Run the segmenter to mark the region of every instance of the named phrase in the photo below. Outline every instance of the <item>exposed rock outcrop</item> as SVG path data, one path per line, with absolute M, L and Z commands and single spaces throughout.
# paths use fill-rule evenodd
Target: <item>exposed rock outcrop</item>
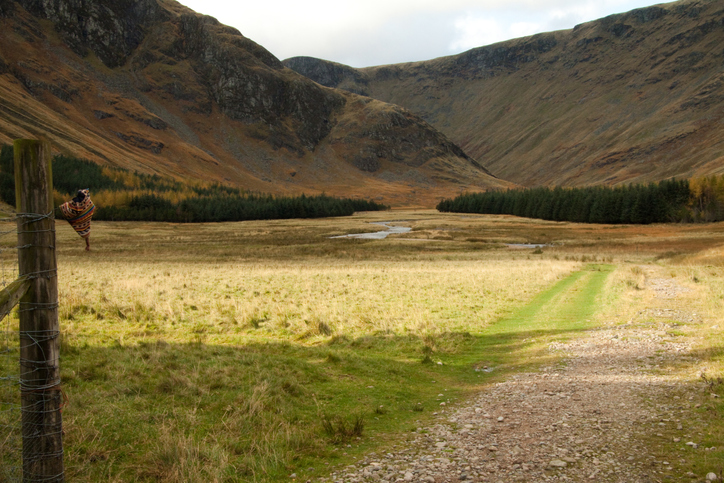
M 368 86 L 369 80 L 368 76 L 361 71 L 345 65 L 337 63 L 309 57 L 295 57 L 284 61 L 284 65 L 299 73 L 314 80 L 323 86 L 342 89 L 346 91 L 361 95 L 368 96 L 369 92 Z
M 83 58 L 90 49 L 107 67 L 117 67 L 123 65 L 131 54 L 143 42 L 145 29 L 154 23 L 168 19 L 156 0 L 118 0 L 106 2 L 94 0 L 17 0 L 29 13 L 38 18 L 47 19 L 53 22 L 55 29 L 70 49 Z
M 412 201 L 406 193 L 416 190 L 410 179 L 425 180 L 427 204 L 463 186 L 510 186 L 494 177 L 437 130 L 410 112 L 379 102 L 365 104 L 357 95 L 326 88 L 287 68 L 267 50 L 212 17 L 200 15 L 171 0 L 0 0 L 4 28 L 0 37 L 0 142 L 32 135 L 49 136 L 59 150 L 95 160 L 153 172 L 229 182 L 251 189 L 276 192 L 321 192 Z

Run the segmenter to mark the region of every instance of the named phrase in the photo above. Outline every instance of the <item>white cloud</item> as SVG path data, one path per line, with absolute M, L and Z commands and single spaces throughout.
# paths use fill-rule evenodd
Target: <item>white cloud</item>
M 467 13 L 466 15 L 455 20 L 454 24 L 456 33 L 454 38 L 449 44 L 449 53 L 464 51 L 473 48 L 488 45 L 513 38 L 525 37 L 544 30 L 545 24 L 530 21 L 514 22 L 506 22 L 504 18 L 478 14 Z
M 506 33 L 504 27 L 500 22 L 488 17 L 479 17 L 471 14 L 467 14 L 455 21 L 456 36 L 450 44 L 448 48 L 452 51 L 464 51 L 479 46 L 491 44 L 505 39 Z
M 538 32 L 542 31 L 542 25 L 538 23 L 532 22 L 517 22 L 510 25 L 509 32 L 512 38 L 518 38 L 528 36 Z
M 497 7 L 485 9 L 479 8 L 462 13 L 454 22 L 455 33 L 448 45 L 450 54 L 514 38 L 526 37 L 538 33 L 572 28 L 577 24 L 597 19 L 612 14 L 626 11 L 653 3 L 646 0 L 582 0 L 573 1 L 569 0 L 545 1 L 529 5 L 525 0 L 521 0 L 511 3 L 484 2 L 486 5 Z
M 259 43 L 281 59 L 302 54 L 345 63 L 358 67 L 430 59 L 509 39 L 541 32 L 571 28 L 579 23 L 657 3 L 656 0 L 370 0 L 363 1 L 315 0 L 269 0 L 262 2 L 244 2 L 224 0 L 180 0 L 183 4 L 197 11 L 214 16 L 223 23 L 236 27 L 246 36 Z

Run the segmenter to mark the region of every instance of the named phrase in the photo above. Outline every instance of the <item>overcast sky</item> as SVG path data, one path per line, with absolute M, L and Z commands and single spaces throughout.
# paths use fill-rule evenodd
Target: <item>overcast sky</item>
M 535 33 L 573 28 L 576 24 L 659 3 L 651 0 L 362 0 L 352 1 L 312 0 L 261 0 L 250 1 L 216 0 L 180 0 L 181 3 L 198 12 L 213 16 L 223 23 L 237 28 L 242 34 L 265 47 L 281 60 L 295 56 L 311 56 L 359 67 L 424 60 L 457 53 L 503 40 L 531 35 Z

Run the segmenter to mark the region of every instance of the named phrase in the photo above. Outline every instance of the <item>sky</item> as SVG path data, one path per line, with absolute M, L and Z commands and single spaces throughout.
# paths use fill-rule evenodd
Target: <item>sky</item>
M 198 12 L 215 17 L 222 23 L 235 27 L 244 35 L 264 47 L 281 60 L 296 56 L 311 56 L 356 67 L 363 67 L 433 59 L 501 41 L 539 33 L 572 28 L 578 24 L 610 15 L 660 3 L 652 0 L 359 0 L 353 1 L 305 0 L 179 0 L 183 4 Z

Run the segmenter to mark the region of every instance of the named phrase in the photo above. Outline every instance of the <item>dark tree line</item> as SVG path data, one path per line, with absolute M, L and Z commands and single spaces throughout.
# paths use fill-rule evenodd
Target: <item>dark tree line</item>
M 247 192 L 240 189 L 219 184 L 203 184 L 191 185 L 155 175 L 148 175 L 117 168 L 104 168 L 90 161 L 60 155 L 53 157 L 53 181 L 56 205 L 74 196 L 77 189 L 87 188 L 91 190 L 91 196 L 98 208 L 94 214 L 95 220 L 135 221 L 206 222 L 241 221 L 248 220 L 347 216 L 359 211 L 378 211 L 390 208 L 372 201 L 356 199 L 341 199 L 325 195 L 307 196 L 278 196 Z M 0 199 L 14 207 L 15 200 L 13 147 L 5 145 L 0 149 Z
M 116 221 L 155 221 L 178 222 L 218 222 L 256 220 L 348 216 L 358 211 L 380 211 L 388 207 L 370 201 L 351 199 L 340 199 L 324 195 L 291 197 L 277 197 L 270 195 L 253 194 L 243 195 L 211 195 L 199 196 L 186 199 L 180 202 L 173 202 L 154 195 L 143 195 L 131 198 L 127 206 L 106 206 L 98 210 L 98 216 L 93 219 Z
M 602 186 L 566 189 L 562 188 L 536 188 L 463 194 L 453 199 L 445 199 L 438 204 L 437 209 L 442 212 L 480 213 L 481 214 L 504 214 L 549 220 L 589 223 L 622 224 L 645 224 L 678 221 L 687 219 L 689 214 L 688 206 L 691 195 L 688 180 L 666 180 L 657 183 L 629 185 L 611 188 Z

